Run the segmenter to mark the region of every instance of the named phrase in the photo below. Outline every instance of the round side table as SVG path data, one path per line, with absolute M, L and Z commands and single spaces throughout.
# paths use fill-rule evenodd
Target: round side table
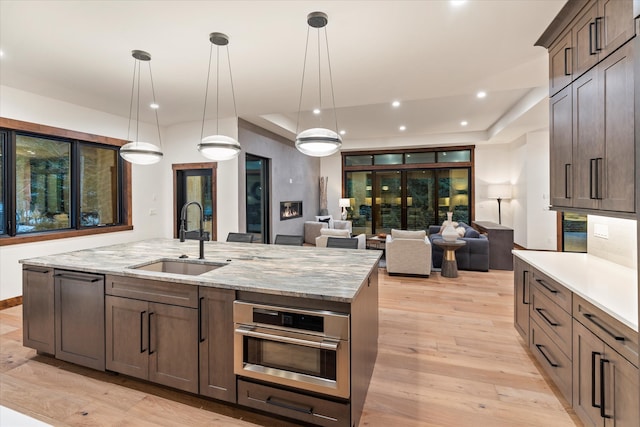
M 442 248 L 444 252 L 441 269 L 441 277 L 453 278 L 458 277 L 458 270 L 455 255 L 456 250 L 466 245 L 466 242 L 462 240 L 457 240 L 452 242 L 448 242 L 441 239 L 434 239 L 432 243 Z

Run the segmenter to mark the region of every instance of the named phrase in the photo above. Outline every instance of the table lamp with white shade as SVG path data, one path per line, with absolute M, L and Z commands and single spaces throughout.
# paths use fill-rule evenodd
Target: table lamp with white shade
M 348 198 L 340 198 L 339 201 L 339 206 L 342 210 L 341 216 L 342 220 L 346 220 L 348 212 L 347 213 L 347 208 L 350 208 L 350 199 Z

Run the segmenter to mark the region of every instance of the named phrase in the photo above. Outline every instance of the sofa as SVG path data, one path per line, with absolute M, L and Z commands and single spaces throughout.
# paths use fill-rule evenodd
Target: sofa
M 465 241 L 466 245 L 456 250 L 455 254 L 458 270 L 489 271 L 489 241 L 486 235 L 481 234 L 476 230 L 467 224 L 460 222 L 456 228 L 459 234 L 459 239 Z M 444 250 L 437 245 L 433 245 L 432 255 L 433 265 L 434 268 L 441 268 Z M 429 237 L 432 243 L 437 239 L 442 239 L 442 235 L 440 234 L 441 226 L 433 225 L 429 227 Z
M 431 272 L 432 260 L 432 245 L 424 230 L 414 231 L 392 229 L 390 234 L 386 235 L 385 249 L 386 269 L 388 274 L 393 275 L 402 275 L 429 276 Z
M 304 243 L 308 245 L 316 245 L 316 238 L 321 235 L 320 230 L 324 228 L 342 230 L 347 230 L 351 235 L 352 231 L 352 222 L 347 220 L 334 220 L 330 214 L 326 216 L 316 216 L 314 221 L 306 221 L 304 224 Z

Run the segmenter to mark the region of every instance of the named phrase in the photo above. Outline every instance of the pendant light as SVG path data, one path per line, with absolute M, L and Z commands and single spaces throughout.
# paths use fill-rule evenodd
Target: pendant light
M 203 156 L 210 159 L 218 161 L 225 161 L 237 157 L 241 150 L 240 144 L 233 138 L 219 134 L 219 83 L 220 49 L 221 46 L 227 46 L 227 60 L 229 67 L 230 80 L 234 111 L 236 118 L 237 114 L 235 99 L 228 46 L 229 40 L 228 36 L 222 33 L 215 32 L 210 34 L 209 39 L 211 43 L 207 79 L 201 133 L 201 141 L 198 145 L 198 149 Z M 216 45 L 216 134 L 204 137 L 204 126 L 206 114 L 207 100 L 210 76 L 213 45 Z
M 136 134 L 134 140 L 122 146 L 119 151 L 122 158 L 127 161 L 134 164 L 147 165 L 157 163 L 163 156 L 161 148 L 161 140 L 157 109 L 155 107 L 155 114 L 158 137 L 160 147 L 148 142 L 143 142 L 138 139 L 139 131 L 140 95 L 140 66 L 143 61 L 149 63 L 149 73 L 151 85 L 152 97 L 153 105 L 157 105 L 155 95 L 150 63 L 151 55 L 144 51 L 134 49 L 131 53 L 135 61 L 134 66 L 129 118 L 127 137 L 130 141 L 129 134 L 131 128 L 134 100 L 136 98 Z
M 342 140 L 338 133 L 337 117 L 329 54 L 327 33 L 325 28 L 328 23 L 328 15 L 322 12 L 312 12 L 307 17 L 307 22 L 310 28 L 318 28 L 318 77 L 319 101 L 321 108 L 322 100 L 321 94 L 320 59 L 320 29 L 324 28 L 325 39 L 331 94 L 335 120 L 335 131 L 327 128 L 311 128 L 298 133 L 303 94 L 306 63 L 309 41 L 309 29 L 308 27 L 303 68 L 301 89 L 296 130 L 297 135 L 295 144 L 297 149 L 304 154 L 309 156 L 320 157 L 331 155 L 339 150 L 342 144 Z

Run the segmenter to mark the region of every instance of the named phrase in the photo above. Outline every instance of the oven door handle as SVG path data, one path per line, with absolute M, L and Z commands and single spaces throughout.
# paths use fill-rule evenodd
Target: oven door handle
M 246 336 L 280 342 L 290 344 L 331 350 L 333 351 L 337 351 L 340 343 L 338 340 L 325 340 L 318 342 L 296 338 L 259 332 L 245 327 L 240 327 L 235 329 L 236 333 Z

